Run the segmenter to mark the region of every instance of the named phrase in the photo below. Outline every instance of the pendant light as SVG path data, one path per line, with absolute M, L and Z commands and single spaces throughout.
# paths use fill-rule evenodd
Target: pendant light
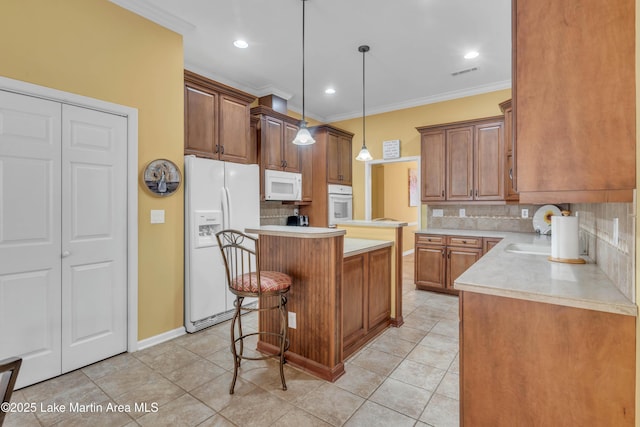
M 315 141 L 312 137 L 307 127 L 307 123 L 305 119 L 305 2 L 308 0 L 301 0 L 303 5 L 302 12 L 302 118 L 299 129 L 293 142 L 293 144 L 300 145 L 310 145 L 315 143 Z
M 363 89 L 362 93 L 363 105 L 362 103 L 363 109 L 362 121 L 363 131 L 363 140 L 362 147 L 359 153 L 356 158 L 356 160 L 363 161 L 368 161 L 373 159 L 366 146 L 365 137 L 365 53 L 369 51 L 370 47 L 367 45 L 362 45 L 358 47 L 358 51 L 362 53 L 363 61 L 362 85 Z

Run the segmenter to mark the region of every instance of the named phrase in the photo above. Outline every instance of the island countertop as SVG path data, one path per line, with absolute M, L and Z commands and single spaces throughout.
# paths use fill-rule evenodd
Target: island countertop
M 344 238 L 344 256 L 345 258 L 367 252 L 369 252 L 387 247 L 391 247 L 394 243 L 392 241 L 380 240 L 369 239 L 351 238 Z
M 319 238 L 334 237 L 346 234 L 346 231 L 334 228 L 316 227 L 283 226 L 272 225 L 265 225 L 258 228 L 246 228 L 245 232 L 254 234 L 285 237 L 306 238 Z
M 496 237 L 504 239 L 455 280 L 454 287 L 459 290 L 526 300 L 633 316 L 637 316 L 637 306 L 622 294 L 600 268 L 592 262 L 585 264 L 568 264 L 549 261 L 547 255 L 515 253 L 506 250 L 512 244 L 520 244 L 548 246 L 550 253 L 551 237 L 530 233 L 470 230 L 424 229 L 416 232 L 422 234 L 438 234 L 443 235 Z
M 406 222 L 391 220 L 349 220 L 347 221 L 340 221 L 335 224 L 338 226 L 343 226 L 366 227 L 387 227 L 396 228 L 403 227 L 409 224 Z

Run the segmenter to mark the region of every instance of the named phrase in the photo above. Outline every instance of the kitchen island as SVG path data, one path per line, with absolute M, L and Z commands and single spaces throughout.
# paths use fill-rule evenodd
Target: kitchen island
M 503 240 L 456 279 L 454 285 L 460 292 L 460 393 L 461 425 L 484 425 L 501 426 L 524 425 L 600 425 L 633 426 L 635 421 L 635 329 L 637 306 L 626 298 L 595 263 L 580 265 L 549 262 L 550 243 L 531 233 L 496 233 Z
M 363 260 L 381 267 L 376 274 L 390 276 L 390 268 L 386 267 L 385 259 L 390 260 L 391 241 L 360 239 L 344 239 L 346 231 L 333 228 L 270 226 L 263 226 L 256 229 L 246 229 L 247 233 L 257 234 L 259 238 L 261 269 L 282 271 L 293 277 L 293 283 L 289 292 L 287 306 L 290 320 L 288 332 L 290 345 L 286 354 L 287 362 L 328 381 L 334 381 L 344 374 L 345 344 L 344 327 L 349 331 L 347 351 L 373 337 L 372 331 L 378 332 L 389 325 L 389 303 L 384 307 L 376 306 L 376 314 L 386 313 L 386 317 L 376 316 L 374 328 L 367 328 L 369 317 L 368 300 L 364 299 L 363 292 L 368 291 L 365 270 L 343 268 L 344 260 Z M 276 313 L 262 312 L 259 316 L 259 331 L 278 331 L 279 317 Z M 265 353 L 277 353 L 276 339 L 266 336 L 258 340 L 258 350 Z M 380 281 L 388 294 L 389 281 Z M 365 327 L 363 333 L 359 332 L 361 322 Z M 365 264 L 356 263 L 352 266 L 364 267 Z
M 403 254 L 403 228 L 409 224 L 401 221 L 389 220 L 350 220 L 337 223 L 338 228 L 346 231 L 348 238 L 380 239 L 392 241 L 393 245 L 391 249 L 391 322 L 393 326 L 399 327 L 404 323 L 402 309 L 402 281 L 403 273 L 402 268 L 403 264 L 402 260 Z

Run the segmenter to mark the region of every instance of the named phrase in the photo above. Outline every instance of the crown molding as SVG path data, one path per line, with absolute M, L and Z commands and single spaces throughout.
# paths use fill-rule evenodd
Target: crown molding
M 173 31 L 184 36 L 187 33 L 193 31 L 196 27 L 195 25 L 176 16 L 154 5 L 146 0 L 109 0 L 113 3 L 132 12 Z
M 385 113 L 403 109 L 416 107 L 424 105 L 477 95 L 505 89 L 509 89 L 513 86 L 511 80 L 506 80 L 460 90 L 447 92 L 442 93 L 423 98 L 419 98 L 392 104 L 367 109 L 367 116 L 377 114 Z M 352 119 L 362 116 L 362 111 L 353 111 L 353 112 L 332 116 L 326 118 L 329 123 Z

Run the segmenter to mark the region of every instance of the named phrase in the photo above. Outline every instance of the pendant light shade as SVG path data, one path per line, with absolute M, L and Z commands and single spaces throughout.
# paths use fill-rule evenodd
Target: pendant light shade
M 361 45 L 363 46 L 359 46 L 358 51 L 362 53 L 363 60 L 362 77 L 362 82 L 363 92 L 362 90 L 363 98 L 362 96 L 363 102 L 362 106 L 363 108 L 362 120 L 363 130 L 363 138 L 362 147 L 359 153 L 356 158 L 356 160 L 361 161 L 368 161 L 373 159 L 366 146 L 365 137 L 365 53 L 369 51 L 370 47 L 366 45 Z
M 294 140 L 292 142 L 297 145 L 310 145 L 315 143 L 315 141 L 311 135 L 307 127 L 307 123 L 305 119 L 305 2 L 308 0 L 301 0 L 303 5 L 302 12 L 302 118 L 299 129 Z

